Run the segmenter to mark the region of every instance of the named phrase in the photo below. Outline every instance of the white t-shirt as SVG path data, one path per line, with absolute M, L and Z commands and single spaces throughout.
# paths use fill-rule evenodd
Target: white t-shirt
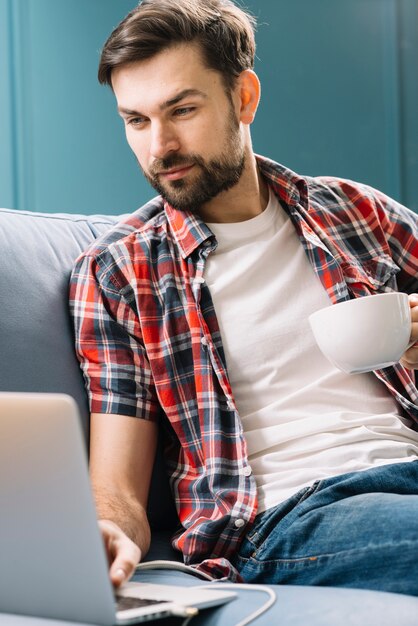
M 208 224 L 218 240 L 217 250 L 209 256 L 205 271 L 205 279 L 210 289 L 220 327 L 231 386 L 242 421 L 247 442 L 249 462 L 258 485 L 260 512 L 276 505 L 315 480 L 385 464 L 418 459 L 418 436 L 399 415 L 397 404 L 384 385 L 372 374 L 347 375 L 336 368 L 320 353 L 309 326 L 308 316 L 313 312 L 330 304 L 326 293 L 308 260 L 292 223 L 271 191 L 270 200 L 265 212 L 245 222 L 221 224 Z

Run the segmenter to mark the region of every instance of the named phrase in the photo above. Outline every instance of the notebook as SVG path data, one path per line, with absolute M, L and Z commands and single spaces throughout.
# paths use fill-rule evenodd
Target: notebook
M 179 614 L 179 609 L 186 609 L 184 615 L 193 614 L 194 610 L 222 604 L 237 596 L 234 592 L 209 589 L 130 582 L 117 591 L 117 598 L 109 579 L 106 554 L 97 522 L 88 473 L 87 456 L 77 406 L 71 397 L 61 394 L 0 393 L 0 612 L 35 616 L 111 626 L 136 623 Z

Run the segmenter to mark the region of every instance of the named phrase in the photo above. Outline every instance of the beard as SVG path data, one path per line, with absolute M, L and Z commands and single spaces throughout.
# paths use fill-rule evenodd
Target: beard
M 165 158 L 154 161 L 148 172 L 143 171 L 144 175 L 157 192 L 173 207 L 178 210 L 187 211 L 198 213 L 201 206 L 214 198 L 220 193 L 233 187 L 239 182 L 245 166 L 245 154 L 243 142 L 239 130 L 239 124 L 233 111 L 231 109 L 227 131 L 227 136 L 222 150 L 218 156 L 206 161 L 201 155 L 193 153 L 188 155 L 174 154 L 170 155 Z M 192 180 L 185 178 L 162 183 L 158 174 L 161 170 L 165 171 L 182 165 L 187 166 L 193 165 Z

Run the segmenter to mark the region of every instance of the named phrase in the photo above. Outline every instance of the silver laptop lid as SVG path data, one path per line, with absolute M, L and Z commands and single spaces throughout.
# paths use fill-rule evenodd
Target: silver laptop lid
M 0 611 L 113 626 L 115 619 L 113 592 L 108 576 L 105 552 L 98 529 L 87 470 L 87 457 L 76 404 L 69 396 L 57 394 L 0 393 Z

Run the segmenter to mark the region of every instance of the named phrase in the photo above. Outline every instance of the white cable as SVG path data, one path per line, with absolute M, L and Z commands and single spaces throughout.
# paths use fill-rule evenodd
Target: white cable
M 192 575 L 201 579 L 207 580 L 212 582 L 216 579 L 203 572 L 196 570 L 196 568 L 187 565 L 181 562 L 166 560 L 153 560 L 139 563 L 136 567 L 136 571 L 143 570 L 161 569 L 181 571 Z
M 261 607 L 245 618 L 233 626 L 245 626 L 267 611 L 276 601 L 276 594 L 274 590 L 265 585 L 247 584 L 233 583 L 213 582 L 209 585 L 198 586 L 195 588 L 229 588 L 232 590 L 240 589 L 248 591 L 259 591 L 267 594 L 270 598 Z M 142 570 L 163 569 L 175 570 L 189 573 L 197 577 L 211 581 L 215 580 L 208 575 L 180 562 L 165 560 L 157 560 L 153 561 L 145 562 L 137 564 L 136 571 Z M 187 626 L 193 617 L 193 615 L 187 617 L 181 626 Z
M 275 591 L 267 586 L 251 584 L 229 583 L 218 582 L 210 585 L 203 585 L 202 588 L 219 588 L 242 589 L 248 591 L 258 591 L 266 593 L 270 598 L 258 609 L 238 623 L 233 626 L 245 626 L 267 611 L 275 602 L 277 598 Z

